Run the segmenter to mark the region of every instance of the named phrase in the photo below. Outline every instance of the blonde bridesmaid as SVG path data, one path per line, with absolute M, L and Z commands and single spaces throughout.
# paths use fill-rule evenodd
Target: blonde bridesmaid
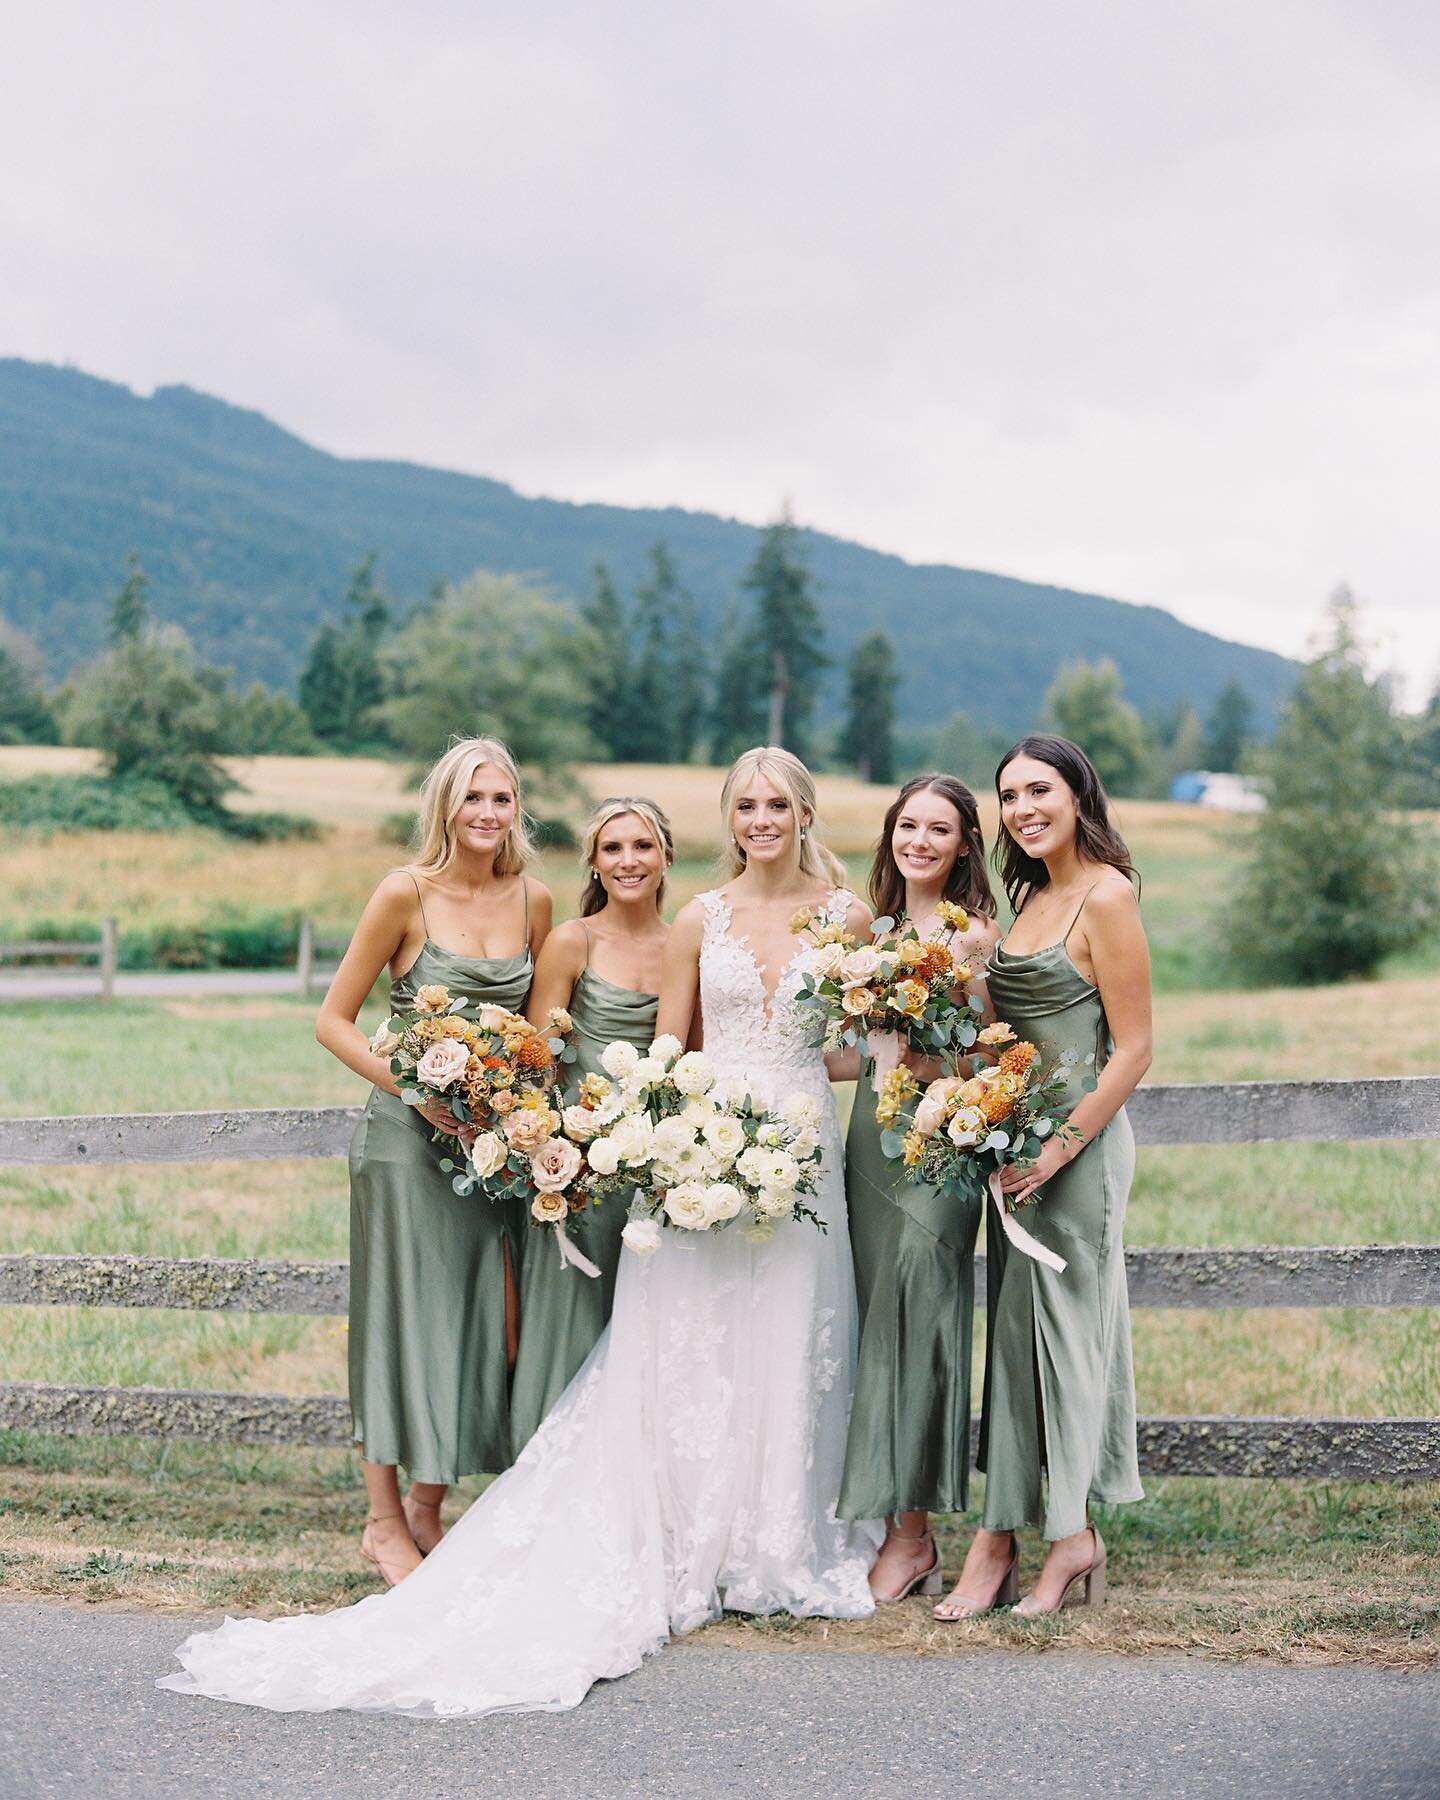
M 576 1061 L 564 1070 L 568 1088 L 599 1069 L 605 1045 L 623 1038 L 644 1053 L 654 1041 L 662 951 L 669 932 L 660 912 L 673 853 L 672 831 L 664 812 L 649 799 L 626 796 L 603 800 L 588 820 L 582 841 L 587 872 L 579 917 L 561 924 L 551 934 L 538 959 L 529 1011 L 533 1023 L 542 1024 L 553 1006 L 571 1012 Z M 618 1201 L 574 1215 L 566 1229 L 571 1240 L 601 1271 L 597 1279 L 561 1262 L 545 1232 L 532 1239 L 521 1277 L 521 1332 L 511 1397 L 512 1438 L 517 1454 L 580 1368 L 609 1321 L 627 1209 Z
M 390 1586 L 412 1572 L 441 1536 L 439 1508 L 448 1484 L 465 1475 L 503 1470 L 514 1458 L 508 1392 L 517 1339 L 517 1280 L 525 1226 L 506 1209 L 454 1193 L 431 1128 L 454 1120 L 441 1105 L 415 1110 L 401 1102 L 387 1062 L 371 1049 L 355 1020 L 378 978 L 388 968 L 392 1009 L 407 1010 L 421 985 L 440 983 L 467 1000 L 467 1015 L 485 1003 L 523 1009 L 551 920 L 550 892 L 528 872 L 536 858 L 526 832 L 516 763 L 503 743 L 484 737 L 459 741 L 436 762 L 422 787 L 418 855 L 383 880 L 367 904 L 319 1013 L 315 1035 L 330 1052 L 374 1086 L 350 1149 L 351 1267 L 348 1355 L 353 1428 L 370 1506 L 360 1548 Z M 397 1471 L 403 1465 L 411 1480 L 402 1502 Z

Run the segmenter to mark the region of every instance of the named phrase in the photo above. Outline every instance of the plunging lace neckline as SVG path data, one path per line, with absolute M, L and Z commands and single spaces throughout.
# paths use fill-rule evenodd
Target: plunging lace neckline
M 764 977 L 770 965 L 761 965 L 756 955 L 748 933 L 737 932 L 733 926 L 733 907 L 722 891 L 717 889 L 713 892 L 720 913 L 719 924 L 721 937 L 742 953 L 755 981 L 767 1021 L 773 1022 L 775 1005 L 786 985 L 788 979 L 801 960 L 814 946 L 800 939 L 794 952 L 782 966 L 773 989 L 767 987 Z M 818 911 L 829 922 L 841 906 L 847 907 L 851 897 L 848 890 L 837 887 L 830 890 Z

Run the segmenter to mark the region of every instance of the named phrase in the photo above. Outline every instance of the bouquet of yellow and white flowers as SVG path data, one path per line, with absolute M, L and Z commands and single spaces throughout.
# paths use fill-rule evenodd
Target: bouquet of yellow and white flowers
M 411 1011 L 390 1017 L 369 1042 L 372 1052 L 388 1060 L 404 1103 L 414 1107 L 444 1105 L 459 1127 L 454 1133 L 437 1128 L 436 1137 L 465 1155 L 468 1167 L 454 1176 L 455 1191 L 466 1194 L 498 1172 L 512 1149 L 527 1155 L 552 1134 L 558 1120 L 548 1101 L 559 1066 L 574 1059 L 574 1049 L 564 1041 L 572 1027 L 568 1012 L 553 1008 L 543 1030 L 499 1005 L 480 1005 L 473 1020 L 462 1015 L 469 1002 L 438 983 L 419 987 Z
M 793 917 L 790 928 L 816 945 L 816 953 L 803 977 L 797 1000 L 822 1018 L 826 1050 L 855 1046 L 878 1063 L 883 1061 L 871 1039 L 889 1033 L 892 1047 L 904 1043 L 921 1055 L 960 1056 L 976 1041 L 978 1013 L 964 996 L 955 996 L 976 973 L 970 963 L 957 959 L 950 945 L 956 932 L 969 930 L 970 918 L 961 906 L 943 900 L 938 909 L 940 928 L 928 941 L 911 925 L 900 926 L 890 917 L 875 919 L 867 945 L 806 907 Z
M 760 1240 L 772 1234 L 777 1219 L 807 1220 L 823 1230 L 824 1223 L 804 1199 L 818 1186 L 821 1101 L 805 1093 L 790 1096 L 772 1113 L 759 1107 L 743 1084 L 720 1087 L 713 1064 L 700 1052 L 685 1053 L 674 1037 L 660 1037 L 644 1056 L 629 1042 L 610 1043 L 601 1058 L 604 1075 L 587 1077 L 576 1104 L 566 1109 L 563 1126 L 569 1139 L 583 1144 L 583 1169 L 576 1174 L 575 1191 L 581 1205 L 624 1196 L 631 1216 L 621 1236 L 629 1249 L 646 1255 L 659 1247 L 663 1226 L 702 1232 L 741 1218 L 744 1233 Z
M 884 1154 L 901 1164 L 908 1178 L 959 1198 L 989 1189 L 1008 1239 L 1027 1254 L 1060 1271 L 1066 1263 L 1018 1225 L 999 1185 L 1000 1173 L 1007 1164 L 1026 1165 L 1034 1161 L 1047 1139 L 1068 1134 L 1065 1117 L 1073 1087 L 1073 1065 L 1065 1059 L 1046 1068 L 1034 1043 L 1019 1041 L 1009 1025 L 999 1020 L 977 1033 L 970 1076 L 948 1075 L 921 1089 L 913 1074 L 901 1066 L 884 1077 L 876 1110 Z M 1094 1088 L 1093 1073 L 1081 1078 L 1081 1089 Z M 996 1060 L 973 1067 L 987 1051 Z

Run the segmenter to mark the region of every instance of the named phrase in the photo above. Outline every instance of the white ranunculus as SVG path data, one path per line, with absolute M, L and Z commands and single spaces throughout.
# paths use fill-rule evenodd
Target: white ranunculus
M 761 1215 L 767 1218 L 773 1218 L 786 1215 L 792 1211 L 795 1197 L 792 1189 L 769 1187 L 762 1187 L 751 1203 Z
M 685 1181 L 674 1186 L 669 1190 L 664 1203 L 664 1212 L 677 1227 L 693 1230 L 703 1230 L 711 1223 L 706 1201 L 707 1187 L 699 1181 Z
M 480 1132 L 470 1146 L 468 1156 L 475 1173 L 481 1179 L 488 1179 L 504 1167 L 508 1157 L 508 1147 L 499 1135 L 490 1131 Z
M 649 1051 L 649 1056 L 663 1064 L 668 1064 L 681 1053 L 682 1046 L 679 1040 L 671 1034 L 664 1034 L 654 1040 Z
M 621 1232 L 622 1244 L 638 1255 L 650 1255 L 659 1249 L 662 1239 L 662 1229 L 657 1219 L 646 1217 L 630 1219 Z
M 736 1217 L 744 1206 L 744 1196 L 739 1188 L 729 1182 L 711 1183 L 705 1190 L 705 1200 L 709 1219 L 714 1223 Z
M 669 1157 L 679 1148 L 693 1146 L 697 1138 L 697 1129 L 677 1115 L 660 1120 L 654 1127 L 654 1141 L 657 1155 Z
M 755 1186 L 761 1185 L 767 1162 L 770 1153 L 755 1145 L 751 1145 L 738 1158 L 736 1165 L 737 1171 L 748 1184 Z
M 593 1141 L 587 1146 L 586 1155 L 589 1166 L 597 1174 L 607 1176 L 615 1174 L 620 1166 L 620 1153 L 612 1137 L 602 1137 Z
M 690 1098 L 676 1116 L 698 1131 L 706 1129 L 712 1120 L 718 1116 L 718 1110 L 708 1098 Z
M 633 1114 L 620 1118 L 611 1130 L 609 1140 L 615 1147 L 621 1161 L 631 1167 L 639 1166 L 648 1160 L 654 1151 L 654 1129 L 648 1117 L 643 1114 Z
M 777 1109 L 779 1116 L 788 1123 L 800 1128 L 818 1128 L 823 1117 L 822 1103 L 812 1095 L 802 1092 L 795 1092 L 785 1097 Z
M 715 1113 L 703 1125 L 703 1134 L 713 1153 L 727 1163 L 732 1161 L 746 1148 L 747 1140 L 743 1124 L 731 1114 Z
M 819 1147 L 819 1133 L 812 1129 L 806 1128 L 796 1132 L 788 1145 L 789 1153 L 799 1161 L 805 1161 L 811 1158 Z
M 601 1065 L 607 1073 L 618 1080 L 622 1080 L 633 1071 L 640 1061 L 640 1054 L 633 1044 L 623 1040 L 617 1040 L 607 1045 L 601 1055 Z
M 686 1096 L 697 1097 L 708 1092 L 715 1084 L 716 1072 L 712 1063 L 701 1052 L 687 1052 L 675 1064 L 671 1074 L 676 1088 Z

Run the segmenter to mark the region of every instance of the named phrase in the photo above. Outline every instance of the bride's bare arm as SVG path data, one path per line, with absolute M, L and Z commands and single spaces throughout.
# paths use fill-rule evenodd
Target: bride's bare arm
M 690 1046 L 692 1030 L 698 1018 L 699 959 L 704 923 L 703 910 L 698 901 L 690 901 L 680 912 L 665 944 L 656 1029 L 656 1036 L 672 1035 L 683 1045 Z

